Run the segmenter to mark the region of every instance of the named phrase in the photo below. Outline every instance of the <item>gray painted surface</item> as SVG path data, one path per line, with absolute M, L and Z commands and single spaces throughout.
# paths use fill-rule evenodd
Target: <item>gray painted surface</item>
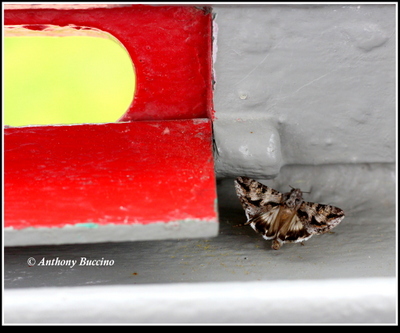
M 216 143 L 218 148 L 217 163 L 220 227 L 219 236 L 212 238 L 5 248 L 4 285 L 5 322 L 121 322 L 144 323 L 174 322 L 281 323 L 397 323 L 395 184 L 395 5 L 301 5 L 219 5 L 214 7 L 216 40 L 215 68 L 216 80 L 215 101 L 216 119 L 214 125 Z M 304 195 L 307 201 L 333 204 L 344 209 L 346 217 L 333 233 L 313 237 L 303 245 L 286 243 L 279 251 L 270 250 L 270 242 L 264 240 L 249 227 L 234 227 L 246 219 L 235 194 L 231 178 L 240 175 L 251 176 L 280 191 L 287 191 L 290 184 L 312 193 Z M 52 259 L 112 259 L 116 263 L 111 266 L 27 266 L 29 257 Z
M 395 5 L 389 5 L 237 5 L 219 5 L 215 7 L 217 39 L 215 70 L 216 77 L 215 96 L 216 119 L 214 125 L 216 142 L 218 147 L 217 170 L 220 176 L 237 176 L 238 166 L 246 173 L 251 173 L 265 178 L 275 176 L 283 164 L 395 163 L 395 89 L 396 67 Z
M 204 283 L 195 285 L 183 283 L 166 285 L 128 286 L 57 288 L 35 289 L 7 291 L 5 302 L 5 316 L 8 322 L 27 323 L 151 323 L 270 323 L 308 323 L 312 317 L 313 323 L 330 323 L 334 322 L 357 323 L 395 323 L 397 314 L 392 310 L 397 302 L 393 292 L 396 288 L 395 279 L 383 279 L 308 281 L 239 282 L 217 283 L 212 284 Z M 39 306 L 33 307 L 37 299 L 41 299 Z M 311 292 L 304 296 L 304 290 Z
M 72 225 L 61 228 L 26 228 L 21 230 L 9 229 L 4 230 L 4 246 L 11 246 L 50 245 L 65 244 L 98 243 L 101 242 L 118 242 L 144 240 L 174 239 L 185 238 L 211 237 L 218 234 L 218 221 L 186 220 L 179 221 L 154 223 L 149 225 L 113 225 L 113 224 L 102 226 L 92 223 L 82 223 L 82 226 L 76 225 Z

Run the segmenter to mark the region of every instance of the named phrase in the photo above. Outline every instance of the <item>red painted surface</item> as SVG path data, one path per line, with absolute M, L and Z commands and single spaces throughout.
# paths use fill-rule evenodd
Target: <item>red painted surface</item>
M 45 126 L 5 129 L 5 196 L 4 200 L 5 216 L 4 226 L 19 229 L 30 227 L 61 227 L 74 224 L 91 222 L 103 225 L 111 223 L 118 224 L 145 224 L 189 219 L 216 222 L 216 195 L 211 136 L 211 121 L 206 119 L 121 123 L 92 125 L 58 126 Z
M 91 125 L 47 126 L 12 128 L 5 129 L 4 147 L 5 181 L 4 190 L 5 226 L 16 229 L 58 227 L 79 223 L 114 224 L 144 224 L 187 220 L 217 222 L 216 203 L 216 193 L 213 161 L 211 119 L 212 115 L 211 50 L 211 13 L 189 6 L 153 6 L 133 5 L 113 8 L 65 9 L 12 9 L 4 11 L 4 24 L 9 25 L 23 25 L 31 29 L 44 29 L 48 24 L 62 26 L 71 25 L 100 29 L 113 35 L 126 47 L 134 63 L 137 77 L 137 85 L 135 97 L 128 111 L 119 123 Z
M 9 9 L 4 11 L 4 25 L 23 25 L 27 28 L 37 30 L 43 30 L 48 24 L 62 26 L 72 25 L 95 28 L 109 33 L 118 39 L 128 51 L 135 67 L 137 78 L 137 84 L 134 101 L 121 121 L 140 120 L 157 120 L 203 118 L 212 118 L 211 48 L 212 42 L 212 17 L 209 12 L 190 6 L 160 6 L 133 5 L 124 7 L 108 8 L 68 9 Z

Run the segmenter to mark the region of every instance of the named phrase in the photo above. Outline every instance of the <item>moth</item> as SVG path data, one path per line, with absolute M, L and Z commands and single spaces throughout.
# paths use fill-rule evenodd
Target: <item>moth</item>
M 247 219 L 246 225 L 250 225 L 254 230 L 262 235 L 265 240 L 272 240 L 272 249 L 277 250 L 285 243 L 291 243 L 304 242 L 314 235 L 328 232 L 335 227 L 341 222 L 345 215 L 342 209 L 329 205 L 307 202 L 303 200 L 303 194 L 301 190 L 294 188 L 288 193 L 281 193 L 252 179 L 245 177 L 238 177 L 235 181 L 236 192 L 245 212 Z

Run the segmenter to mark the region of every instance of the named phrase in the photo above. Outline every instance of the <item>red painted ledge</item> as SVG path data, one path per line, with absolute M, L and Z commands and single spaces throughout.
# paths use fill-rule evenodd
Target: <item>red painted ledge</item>
M 216 192 L 211 137 L 211 121 L 207 119 L 137 122 L 91 125 L 55 126 L 5 129 L 5 196 L 4 200 L 5 214 L 4 230 L 22 230 L 28 228 L 61 228 L 74 225 L 95 227 L 108 225 L 119 226 L 147 225 L 160 223 L 195 222 L 217 223 Z M 213 229 L 209 236 L 214 235 L 217 228 Z M 198 237 L 198 233 L 191 236 Z

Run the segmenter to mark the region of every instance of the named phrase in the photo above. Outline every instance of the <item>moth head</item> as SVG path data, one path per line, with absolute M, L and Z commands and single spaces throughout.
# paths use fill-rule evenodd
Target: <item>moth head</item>
M 285 203 L 286 203 L 288 207 L 293 208 L 297 207 L 301 205 L 303 201 L 302 195 L 302 191 L 300 189 L 292 188 L 291 192 L 290 192 L 286 194 Z

